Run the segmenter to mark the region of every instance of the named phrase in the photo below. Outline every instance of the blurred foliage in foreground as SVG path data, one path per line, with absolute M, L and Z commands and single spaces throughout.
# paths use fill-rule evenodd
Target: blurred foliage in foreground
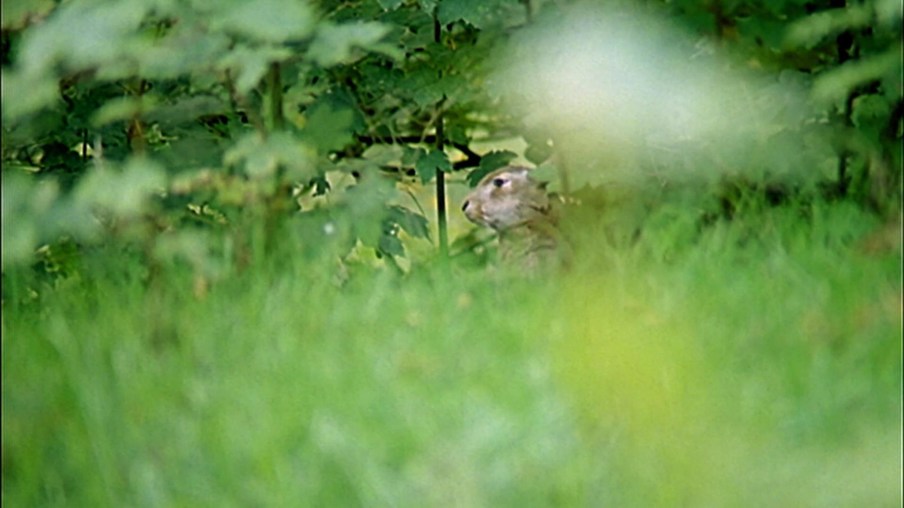
M 283 265 L 257 264 L 219 284 L 204 300 L 191 296 L 189 279 L 169 271 L 157 291 L 146 290 L 140 257 L 110 256 L 93 278 L 69 282 L 36 305 L 6 307 L 3 316 L 3 502 L 18 506 L 50 505 L 485 506 L 898 506 L 901 501 L 901 251 L 863 251 L 878 220 L 854 206 L 816 205 L 771 206 L 702 231 L 666 207 L 651 215 L 640 240 L 616 249 L 600 230 L 589 231 L 582 246 L 603 253 L 597 260 L 584 260 L 556 279 L 489 276 L 483 270 L 421 270 L 404 278 L 387 271 L 360 274 L 338 288 L 321 265 L 296 257 Z
M 899 506 L 901 502 L 901 140 L 902 136 L 901 13 L 900 1 L 647 2 L 657 28 L 665 17 L 676 38 L 658 37 L 650 48 L 664 67 L 638 72 L 635 59 L 622 60 L 627 84 L 676 101 L 643 102 L 617 77 L 605 83 L 622 102 L 585 85 L 592 102 L 557 117 L 556 99 L 529 85 L 558 82 L 529 65 L 571 55 L 532 44 L 548 33 L 564 34 L 589 2 L 493 0 L 254 1 L 23 0 L 2 2 L 2 390 L 2 501 L 11 505 L 616 506 Z M 528 160 L 576 205 L 565 218 L 577 255 L 571 269 L 548 279 L 474 269 L 487 245 L 470 233 L 452 243 L 453 262 L 433 262 L 444 245 L 444 203 L 482 175 L 513 160 Z M 707 96 L 712 123 L 685 130 L 683 101 Z M 607 103 L 631 123 L 613 122 L 602 137 L 593 122 Z M 732 76 L 725 89 L 705 88 L 702 76 Z M 515 137 L 520 149 L 498 148 Z

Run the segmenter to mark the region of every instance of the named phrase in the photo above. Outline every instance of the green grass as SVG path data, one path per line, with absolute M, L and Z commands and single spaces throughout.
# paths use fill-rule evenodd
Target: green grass
M 3 503 L 14 506 L 898 506 L 901 502 L 901 250 L 864 255 L 856 245 L 880 223 L 872 216 L 843 204 L 814 204 L 803 219 L 797 206 L 767 209 L 702 228 L 678 209 L 661 208 L 650 218 L 637 242 L 606 242 L 607 235 L 593 229 L 576 241 L 577 261 L 564 276 L 527 279 L 465 268 L 421 267 L 403 278 L 388 271 L 357 271 L 345 285 L 336 285 L 333 264 L 291 259 L 272 266 L 267 260 L 216 284 L 205 299 L 193 298 L 189 278 L 174 268 L 165 272 L 162 287 L 147 291 L 129 259 L 107 256 L 86 264 L 84 277 L 46 294 L 39 305 L 6 300 L 3 315 Z

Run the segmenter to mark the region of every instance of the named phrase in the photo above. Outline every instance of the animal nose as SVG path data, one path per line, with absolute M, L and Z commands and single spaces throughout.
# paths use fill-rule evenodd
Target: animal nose
M 469 206 L 469 200 L 465 200 L 462 205 L 461 208 L 463 212 L 465 212 Z

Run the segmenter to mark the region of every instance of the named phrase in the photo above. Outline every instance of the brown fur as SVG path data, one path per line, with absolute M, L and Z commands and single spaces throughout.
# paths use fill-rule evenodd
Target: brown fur
M 500 262 L 507 266 L 518 265 L 527 269 L 535 269 L 556 259 L 559 240 L 556 215 L 544 184 L 530 178 L 528 167 L 509 166 L 494 171 L 485 176 L 464 200 L 462 209 L 468 219 L 477 224 L 495 229 L 499 236 L 499 252 Z

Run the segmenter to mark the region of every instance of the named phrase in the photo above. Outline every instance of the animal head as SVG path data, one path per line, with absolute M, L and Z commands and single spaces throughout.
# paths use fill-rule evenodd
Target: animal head
M 544 183 L 537 182 L 530 177 L 530 171 L 527 167 L 509 166 L 494 171 L 485 176 L 463 201 L 462 209 L 468 219 L 477 224 L 489 227 L 501 232 L 527 224 L 547 216 L 550 210 L 550 204 Z

